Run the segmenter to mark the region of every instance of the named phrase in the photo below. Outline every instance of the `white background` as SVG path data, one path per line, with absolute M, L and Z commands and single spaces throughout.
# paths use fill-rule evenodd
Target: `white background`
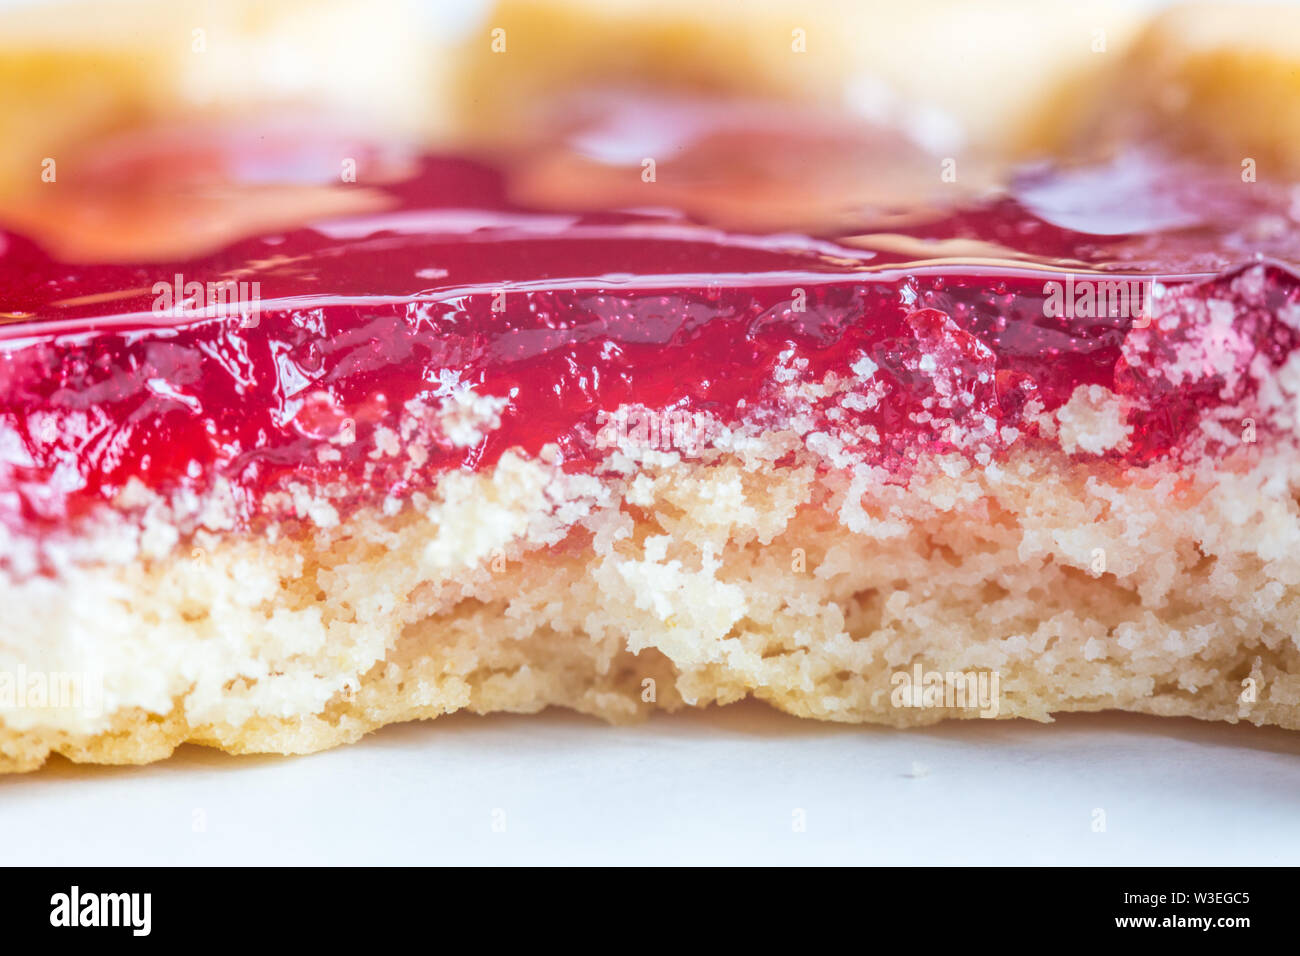
M 36 775 L 0 778 L 0 864 L 335 864 L 684 863 L 1297 864 L 1300 853 L 1300 733 L 1113 714 L 1062 717 L 1055 725 L 975 720 L 910 731 L 828 725 L 785 717 L 755 702 L 695 713 L 660 716 L 633 728 L 616 728 L 562 711 L 536 716 L 455 716 L 382 730 L 356 745 L 306 757 L 235 757 L 187 745 L 170 761 L 139 768 L 77 767 L 59 759 Z M 795 832 L 795 810 L 803 810 L 807 830 Z M 1104 811 L 1105 832 L 1093 831 L 1097 810 Z

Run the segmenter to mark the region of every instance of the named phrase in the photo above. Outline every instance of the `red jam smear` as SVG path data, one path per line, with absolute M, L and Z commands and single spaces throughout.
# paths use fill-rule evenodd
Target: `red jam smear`
M 1079 385 L 1102 385 L 1131 401 L 1132 441 L 1118 458 L 1139 465 L 1172 455 L 1206 409 L 1241 401 L 1249 381 L 1211 373 L 1173 385 L 1160 363 L 1173 363 L 1196 318 L 1153 341 L 1150 366 L 1132 367 L 1122 350 L 1134 318 L 1048 316 L 1044 284 L 1083 264 L 1112 270 L 1098 279 L 1144 274 L 1160 263 L 1164 285 L 1193 303 L 1220 298 L 1234 302 L 1242 364 L 1261 354 L 1278 367 L 1297 346 L 1297 332 L 1278 315 L 1300 301 L 1300 285 L 1282 262 L 1268 263 L 1250 296 L 1240 294 L 1241 269 L 1254 261 L 1235 225 L 1260 211 L 1240 204 L 1210 223 L 1178 221 L 1162 247 L 1147 234 L 1085 232 L 1060 223 L 1071 214 L 1030 208 L 1044 203 L 1042 184 L 909 230 L 919 249 L 937 240 L 968 239 L 1002 249 L 1003 259 L 923 264 L 924 254 L 869 240 L 731 234 L 664 212 L 565 213 L 522 209 L 511 202 L 505 173 L 464 158 L 428 157 L 411 178 L 385 188 L 394 205 L 388 212 L 239 241 L 203 259 L 133 265 L 73 265 L 57 261 L 21 235 L 0 235 L 0 525 L 14 533 L 45 535 L 113 502 L 134 479 L 166 499 L 201 500 L 220 479 L 233 489 L 239 526 L 281 517 L 275 491 L 327 489 L 342 509 L 427 490 L 446 469 L 491 467 L 509 448 L 531 455 L 554 443 L 568 469 L 598 469 L 610 450 L 597 441 L 600 414 L 628 403 L 709 413 L 722 423 L 781 422 L 798 410 L 812 415 L 814 428 L 843 438 L 859 461 L 896 470 L 933 451 L 1000 454 L 1013 441 L 1036 440 L 1027 409 L 1062 406 Z M 259 282 L 258 317 L 155 314 L 155 284 L 178 276 L 186 282 Z M 498 426 L 467 446 L 429 415 L 465 390 L 505 400 Z M 876 374 L 852 387 L 873 400 L 797 405 L 781 382 L 849 378 L 866 356 Z M 407 440 L 417 440 L 425 451 L 413 469 Z

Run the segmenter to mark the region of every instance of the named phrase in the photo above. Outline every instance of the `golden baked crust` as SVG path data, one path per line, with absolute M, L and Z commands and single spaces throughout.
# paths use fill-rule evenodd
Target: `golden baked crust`
M 1082 5 L 1003 0 L 975 5 L 958 0 L 928 0 L 905 4 L 848 0 L 723 0 L 707 4 L 642 0 L 498 0 L 477 23 L 444 24 L 411 0 L 205 3 L 200 0 L 126 0 L 112 5 L 77 1 L 0 12 L 0 134 L 10 146 L 0 158 L 0 200 L 38 184 L 41 159 L 66 153 L 80 142 L 133 125 L 274 108 L 331 113 L 357 126 L 438 140 L 519 141 L 546 130 L 554 104 L 575 91 L 616 87 L 791 101 L 894 125 L 963 157 L 1091 152 L 1126 138 L 1158 138 L 1179 149 L 1226 158 L 1254 157 L 1292 175 L 1300 170 L 1296 103 L 1300 101 L 1300 12 L 1288 4 L 1183 3 L 1153 15 L 1118 0 Z M 362 52 L 382 49 L 382 61 Z
M 458 128 L 479 139 L 512 140 L 546 128 L 553 120 L 547 105 L 579 90 L 616 87 L 788 101 L 841 110 L 867 120 L 901 128 L 954 155 L 1018 156 L 1056 146 L 1109 71 L 1115 70 L 1144 17 L 1131 4 L 1108 2 L 1079 5 L 1003 0 L 974 4 L 958 0 L 924 0 L 908 3 L 851 0 L 674 2 L 643 0 L 498 0 L 479 34 L 466 41 L 463 64 L 455 75 Z
M 354 129 L 420 135 L 444 121 L 444 103 L 435 95 L 449 61 L 439 34 L 419 27 L 418 8 L 406 0 L 276 0 L 225 0 L 215 3 L 204 0 L 73 0 L 0 10 L 0 136 L 6 145 L 0 153 L 0 204 L 42 188 L 42 160 L 70 160 L 82 143 L 131 127 L 217 117 L 245 117 L 258 110 L 285 110 L 298 116 L 322 114 L 347 121 Z M 383 50 L 382 60 L 358 53 L 363 50 Z M 61 180 L 68 183 L 74 174 L 70 163 Z
M 1285 182 L 1300 176 L 1300 7 L 1281 3 L 1194 3 L 1175 6 L 1159 14 L 1142 32 L 1069 126 L 1061 148 L 1080 152 L 1130 142 L 1156 141 L 1175 151 L 1201 158 L 1222 166 L 1227 177 L 1239 175 L 1245 160 L 1252 160 L 1259 178 Z

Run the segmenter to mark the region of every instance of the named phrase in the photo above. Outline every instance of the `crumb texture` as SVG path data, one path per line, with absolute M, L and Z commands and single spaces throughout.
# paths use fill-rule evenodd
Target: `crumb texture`
M 204 536 L 167 556 L 2 583 L 8 622 L 0 642 L 0 672 L 93 674 L 102 689 L 100 707 L 0 707 L 0 766 L 32 770 L 54 752 L 82 761 L 131 763 L 160 759 L 186 740 L 237 752 L 303 753 L 349 742 L 382 725 L 461 710 L 529 712 L 560 705 L 616 722 L 638 719 L 655 709 L 730 703 L 752 695 L 792 714 L 836 721 L 914 725 L 979 715 L 972 708 L 898 706 L 890 692 L 900 671 L 987 672 L 999 675 L 998 716 L 1049 720 L 1055 712 L 1118 709 L 1300 728 L 1300 657 L 1294 624 L 1300 611 L 1300 517 L 1287 467 L 1252 446 L 1197 470 L 1104 468 L 1049 449 L 1029 448 L 982 468 L 958 456 L 938 457 L 903 484 L 869 468 L 831 470 L 795 436 L 769 432 L 764 441 L 689 462 L 665 451 L 618 457 L 623 476 L 602 481 L 508 454 L 490 473 L 446 475 L 435 498 L 418 497 L 396 514 L 367 513 L 345 523 L 265 536 Z M 1080 395 L 1072 428 L 1106 405 L 1103 395 Z

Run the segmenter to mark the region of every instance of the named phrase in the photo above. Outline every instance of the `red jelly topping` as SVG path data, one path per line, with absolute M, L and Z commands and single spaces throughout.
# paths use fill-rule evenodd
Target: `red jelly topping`
M 706 413 L 719 423 L 784 425 L 793 416 L 861 462 L 898 471 L 924 453 L 958 451 L 984 462 L 1038 435 L 1032 413 L 1060 407 L 1080 385 L 1102 385 L 1126 399 L 1132 440 L 1111 456 L 1137 466 L 1174 454 L 1207 412 L 1245 402 L 1255 386 L 1245 371 L 1261 356 L 1275 369 L 1297 345 L 1297 330 L 1281 319 L 1297 307 L 1300 286 L 1289 270 L 1291 233 L 1264 229 L 1276 205 L 1254 194 L 1231 200 L 1204 184 L 1143 192 L 1138 210 L 1118 187 L 1109 230 L 1096 214 L 1105 206 L 1085 175 L 1037 173 L 1008 195 L 888 237 L 825 238 L 727 233 L 665 212 L 565 213 L 524 209 L 510 202 L 506 175 L 469 159 L 426 158 L 411 179 L 385 187 L 391 210 L 244 240 L 202 259 L 134 265 L 78 265 L 57 261 L 28 238 L 0 235 L 0 526 L 40 537 L 115 500 L 134 478 L 166 499 L 199 501 L 221 481 L 233 491 L 238 526 L 284 516 L 283 490 L 328 490 L 339 507 L 405 498 L 450 468 L 491 466 L 509 448 L 532 454 L 555 443 L 569 469 L 599 469 L 610 451 L 599 442 L 601 414 L 629 404 Z M 1089 282 L 1160 276 L 1158 313 L 1183 319 L 1146 328 L 1137 308 L 1049 307 L 1047 282 L 1068 280 Z M 158 314 L 178 282 L 258 282 L 256 310 Z M 466 438 L 447 422 L 467 396 L 490 397 L 500 425 Z M 1232 310 L 1211 364 L 1188 370 L 1220 301 Z M 827 394 L 798 394 L 799 383 L 828 383 Z

